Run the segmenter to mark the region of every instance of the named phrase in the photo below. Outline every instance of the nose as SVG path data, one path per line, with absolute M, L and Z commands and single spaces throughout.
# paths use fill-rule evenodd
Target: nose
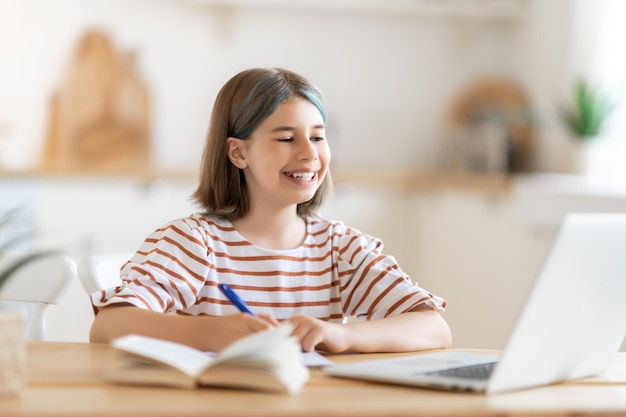
M 318 159 L 319 155 L 315 143 L 307 138 L 302 140 L 297 153 L 297 159 L 307 161 L 312 161 Z

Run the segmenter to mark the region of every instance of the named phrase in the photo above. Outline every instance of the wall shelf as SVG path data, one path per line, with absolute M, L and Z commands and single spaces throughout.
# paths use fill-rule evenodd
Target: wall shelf
M 387 15 L 409 17 L 424 17 L 495 20 L 513 20 L 518 19 L 523 15 L 527 0 L 183 0 L 189 3 L 232 9 L 283 10 L 309 12 L 313 11 L 352 14 Z
M 510 191 L 515 177 L 508 175 L 485 175 L 419 171 L 369 170 L 352 170 L 333 168 L 332 172 L 333 182 L 336 186 L 349 185 L 372 187 L 411 191 L 440 191 L 448 189 L 465 190 L 475 192 L 483 192 L 491 194 L 506 194 Z
M 448 189 L 454 189 L 495 194 L 505 194 L 509 192 L 515 178 L 507 175 L 478 175 L 404 170 L 378 169 L 365 170 L 334 167 L 331 170 L 334 186 L 352 186 L 413 191 L 436 191 Z M 109 179 L 136 180 L 147 183 L 160 180 L 171 181 L 196 182 L 198 178 L 197 170 L 171 169 L 159 169 L 151 168 L 131 170 L 100 170 L 68 167 L 66 168 L 18 170 L 0 170 L 0 181 L 16 179 L 50 179 L 54 178 L 63 179 Z
M 187 181 L 193 181 L 197 180 L 197 171 L 178 169 L 158 169 L 154 168 L 134 169 L 90 169 L 83 167 L 66 167 L 64 168 L 45 168 L 22 170 L 4 170 L 0 168 L 0 180 L 23 179 L 32 179 L 69 178 L 118 179 L 134 179 L 147 182 L 158 180 Z

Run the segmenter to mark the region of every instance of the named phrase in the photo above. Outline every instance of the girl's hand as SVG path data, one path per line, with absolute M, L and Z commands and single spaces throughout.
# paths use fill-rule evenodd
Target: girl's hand
M 219 351 L 235 341 L 241 338 L 260 331 L 265 330 L 278 325 L 278 321 L 272 316 L 266 315 L 260 315 L 256 318 L 246 313 L 240 313 L 226 316 L 210 318 L 215 323 L 212 332 L 213 334 L 209 336 L 216 344 L 215 351 Z
M 297 316 L 287 320 L 293 327 L 293 335 L 300 343 L 304 351 L 312 351 L 316 348 L 334 353 L 342 352 L 348 349 L 347 327 L 342 324 L 331 323 L 307 316 Z

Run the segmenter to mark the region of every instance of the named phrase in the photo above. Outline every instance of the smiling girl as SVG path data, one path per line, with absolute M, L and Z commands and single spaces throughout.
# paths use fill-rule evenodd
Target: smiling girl
M 244 71 L 231 78 L 220 91 L 215 102 L 202 160 L 200 182 L 193 196 L 203 212 L 169 222 L 151 234 L 121 270 L 123 285 L 91 294 L 96 315 L 90 335 L 93 342 L 107 342 L 116 337 L 133 333 L 175 341 L 203 350 L 218 351 L 240 337 L 289 321 L 304 350 L 379 352 L 398 352 L 448 347 L 451 343 L 450 329 L 439 313 L 447 306 L 445 301 L 414 284 L 392 257 L 382 253 L 382 242 L 340 222 L 321 218 L 318 212 L 330 193 L 331 183 L 329 168 L 331 154 L 325 132 L 326 109 L 321 93 L 310 81 L 288 70 L 258 68 Z M 224 282 L 236 291 L 257 315 L 239 313 L 217 287 Z M 345 320 L 352 315 L 358 320 Z

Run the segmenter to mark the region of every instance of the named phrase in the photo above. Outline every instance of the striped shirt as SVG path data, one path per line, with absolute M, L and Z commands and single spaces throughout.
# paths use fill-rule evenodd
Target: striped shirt
M 269 314 L 280 320 L 299 315 L 304 315 L 340 323 L 345 317 L 354 316 L 360 319 L 378 319 L 410 311 L 423 304 L 437 311 L 445 310 L 446 301 L 420 288 L 402 271 L 393 257 L 382 254 L 383 242 L 336 221 L 307 219 L 305 240 L 298 248 L 287 250 L 271 250 L 254 245 L 239 234 L 229 220 L 196 214 L 168 223 L 151 234 L 121 270 L 122 286 L 92 293 L 92 303 L 96 311 L 103 306 L 121 303 L 128 303 L 140 308 L 161 312 L 173 312 L 184 315 L 203 315 L 220 316 L 239 312 L 218 289 L 218 283 L 228 283 L 257 314 Z

